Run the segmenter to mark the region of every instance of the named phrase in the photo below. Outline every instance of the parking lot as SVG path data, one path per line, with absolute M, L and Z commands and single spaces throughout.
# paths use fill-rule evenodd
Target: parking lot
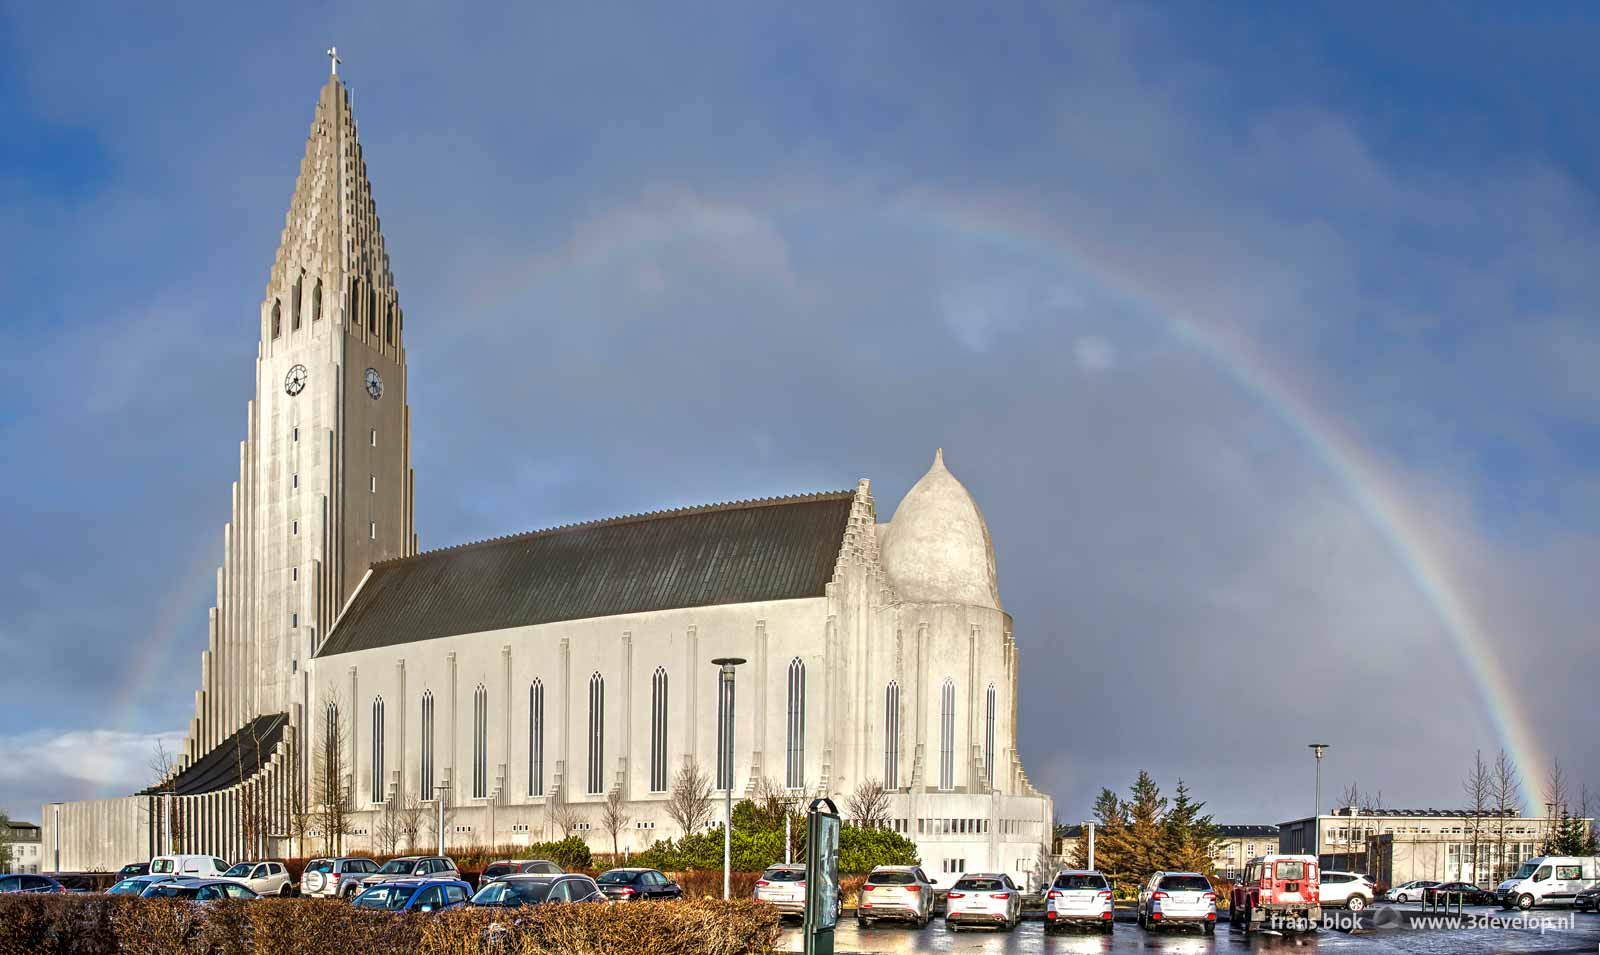
M 920 953 L 971 953 L 975 955 L 1028 955 L 1060 952 L 1064 955 L 1105 955 L 1136 952 L 1206 955 L 1211 952 L 1332 952 L 1362 955 L 1369 953 L 1414 953 L 1418 955 L 1472 955 L 1498 953 L 1533 955 L 1589 955 L 1600 950 L 1600 916 L 1573 913 L 1565 909 L 1540 910 L 1532 915 L 1544 925 L 1472 925 L 1474 921 L 1497 917 L 1508 919 L 1514 915 L 1491 908 L 1469 908 L 1464 912 L 1466 928 L 1412 928 L 1389 924 L 1404 920 L 1380 916 L 1377 929 L 1354 934 L 1329 929 L 1302 935 L 1257 934 L 1248 936 L 1219 923 L 1214 937 L 1193 930 L 1142 931 L 1132 923 L 1119 921 L 1112 936 L 1089 932 L 1066 932 L 1046 935 L 1039 921 L 1026 921 L 1011 934 L 986 931 L 949 932 L 938 919 L 924 930 L 884 923 L 861 931 L 850 917 L 841 922 L 835 941 L 836 952 L 893 955 Z M 790 953 L 803 950 L 799 927 L 789 926 L 785 930 L 779 946 Z M 1394 905 L 1393 911 L 1421 916 L 1419 907 Z

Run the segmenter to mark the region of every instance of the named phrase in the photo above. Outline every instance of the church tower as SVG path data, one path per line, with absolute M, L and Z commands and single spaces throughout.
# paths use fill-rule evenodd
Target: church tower
M 333 72 L 321 90 L 284 226 L 260 306 L 255 396 L 247 408 L 247 435 L 240 448 L 240 479 L 232 488 L 232 518 L 224 530 L 224 554 L 196 706 L 182 763 L 192 763 L 256 718 L 290 714 L 307 705 L 305 667 L 370 563 L 416 553 L 403 318 L 346 86 L 338 78 L 336 57 Z

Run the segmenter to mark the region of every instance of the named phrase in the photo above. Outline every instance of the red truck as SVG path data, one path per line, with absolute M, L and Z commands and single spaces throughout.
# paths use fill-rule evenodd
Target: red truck
M 1320 924 L 1322 916 L 1320 900 L 1320 872 L 1315 856 L 1271 854 L 1250 860 L 1246 866 L 1243 879 L 1232 889 L 1230 923 L 1248 932 L 1266 928 L 1288 931 L 1311 931 Z

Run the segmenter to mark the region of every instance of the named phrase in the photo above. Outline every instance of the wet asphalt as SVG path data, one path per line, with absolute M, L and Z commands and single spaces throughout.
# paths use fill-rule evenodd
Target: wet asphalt
M 842 921 L 834 938 L 837 955 L 914 955 L 918 953 L 959 953 L 963 955 L 1115 955 L 1121 953 L 1167 953 L 1171 955 L 1210 955 L 1215 952 L 1249 952 L 1309 955 L 1316 953 L 1435 955 L 1477 955 L 1481 953 L 1515 953 L 1519 955 L 1600 955 L 1600 916 L 1559 909 L 1535 911 L 1527 925 L 1496 909 L 1466 909 L 1463 922 L 1455 927 L 1412 926 L 1380 905 L 1368 911 L 1382 916 L 1374 928 L 1355 933 L 1326 929 L 1304 934 L 1246 933 L 1231 930 L 1225 919 L 1209 937 L 1197 929 L 1165 929 L 1149 933 L 1131 923 L 1119 921 L 1110 936 L 1091 931 L 1045 932 L 1040 921 L 1026 921 L 1011 933 L 988 930 L 964 930 L 953 934 L 937 919 L 924 930 L 887 923 L 859 930 L 851 917 Z M 798 926 L 786 926 L 779 944 L 783 952 L 801 952 L 803 942 Z M 1423 916 L 1417 906 L 1392 907 L 1414 918 Z M 1483 924 L 1493 917 L 1498 924 Z

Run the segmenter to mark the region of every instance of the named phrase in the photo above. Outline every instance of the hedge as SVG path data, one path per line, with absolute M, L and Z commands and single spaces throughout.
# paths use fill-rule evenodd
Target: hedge
M 345 902 L 322 899 L 265 899 L 260 901 L 196 903 L 135 897 L 8 894 L 0 897 L 0 955 L 340 955 L 628 955 L 771 955 L 778 936 L 778 916 L 773 907 L 747 900 L 634 903 L 623 905 L 546 905 L 514 910 L 469 908 L 435 913 L 390 913 L 358 909 Z

